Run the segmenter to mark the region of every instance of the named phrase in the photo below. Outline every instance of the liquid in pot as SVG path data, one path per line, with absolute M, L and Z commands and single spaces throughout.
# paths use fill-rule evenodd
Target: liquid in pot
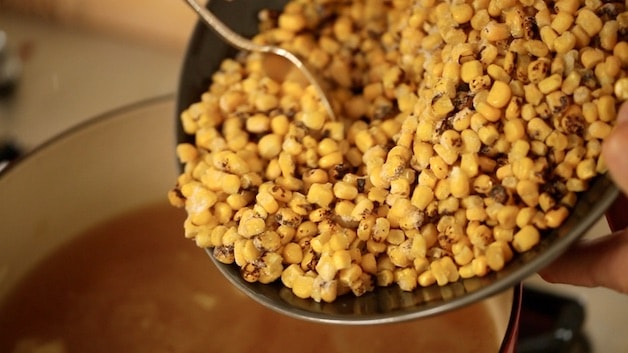
M 497 352 L 500 340 L 486 303 L 482 302 L 446 314 L 411 322 L 378 326 L 334 326 L 297 320 L 270 311 L 237 291 L 214 268 L 206 254 L 182 236 L 184 213 L 164 203 L 145 207 L 93 228 L 51 254 L 20 282 L 0 306 L 0 352 L 21 353 L 32 352 L 63 353 L 133 352 L 168 353 L 219 352 L 223 353 L 306 352 Z

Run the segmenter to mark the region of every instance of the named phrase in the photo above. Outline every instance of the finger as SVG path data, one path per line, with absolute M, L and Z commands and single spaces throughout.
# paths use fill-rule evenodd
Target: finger
M 588 287 L 605 287 L 628 294 L 628 276 L 626 272 L 628 268 L 628 229 L 612 235 L 586 242 L 577 243 L 548 267 L 538 273 L 548 282 L 570 284 Z
M 621 107 L 618 113 L 616 126 L 612 133 L 605 140 L 603 146 L 603 157 L 609 170 L 611 176 L 617 185 L 626 193 L 628 193 L 628 158 L 625 157 L 628 150 L 628 102 L 625 102 Z

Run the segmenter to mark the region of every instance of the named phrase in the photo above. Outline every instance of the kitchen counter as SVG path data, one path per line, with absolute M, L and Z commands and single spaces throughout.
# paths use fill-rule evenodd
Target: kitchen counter
M 0 30 L 6 31 L 12 49 L 26 58 L 21 79 L 11 99 L 0 99 L 0 137 L 12 137 L 26 150 L 30 150 L 55 135 L 94 116 L 115 108 L 153 97 L 175 92 L 184 51 L 184 45 L 163 45 L 148 41 L 138 41 L 139 36 L 126 38 L 118 33 L 110 35 L 102 31 L 82 30 L 56 22 L 36 20 L 22 15 L 0 12 Z M 605 289 L 589 289 L 547 284 L 537 276 L 532 276 L 525 283 L 536 288 L 571 296 L 583 303 L 586 311 L 585 331 L 591 342 L 594 352 L 609 353 L 622 353 L 628 351 L 628 339 L 622 333 L 628 325 L 628 297 Z M 586 237 L 592 237 L 607 233 L 609 227 L 601 219 Z M 191 28 L 189 25 L 177 27 L 182 32 L 173 37 L 187 37 Z

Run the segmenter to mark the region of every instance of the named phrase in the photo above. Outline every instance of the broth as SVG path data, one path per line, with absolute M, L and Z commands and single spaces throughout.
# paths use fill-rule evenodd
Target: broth
M 0 307 L 0 352 L 24 353 L 29 352 L 62 353 L 132 352 L 136 353 L 247 352 L 397 352 L 401 351 L 450 352 L 489 352 L 498 350 L 500 340 L 485 303 L 481 302 L 444 315 L 416 321 L 382 326 L 334 326 L 297 320 L 276 313 L 263 307 L 237 291 L 215 269 L 205 253 L 181 235 L 184 213 L 164 203 L 145 207 L 89 230 L 52 254 L 35 268 L 5 299 Z

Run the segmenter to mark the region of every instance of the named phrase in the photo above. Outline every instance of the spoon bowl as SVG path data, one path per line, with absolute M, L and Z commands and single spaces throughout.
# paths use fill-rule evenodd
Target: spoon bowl
M 545 235 L 537 246 L 528 252 L 516 255 L 502 270 L 483 277 L 460 280 L 442 287 L 434 286 L 419 288 L 411 292 L 402 291 L 396 286 L 377 289 L 360 297 L 350 295 L 338 297 L 333 303 L 319 303 L 309 299 L 298 298 L 280 283 L 267 284 L 249 283 L 243 279 L 237 266 L 226 265 L 216 260 L 210 250 L 208 253 L 215 265 L 230 282 L 256 301 L 272 309 L 293 317 L 325 323 L 361 325 L 397 322 L 433 316 L 465 306 L 518 286 L 521 281 L 549 264 L 561 254 L 575 241 L 584 235 L 587 231 L 604 213 L 618 195 L 618 190 L 607 176 L 600 176 L 591 182 L 590 189 L 580 195 L 580 200 L 563 226 Z M 224 43 L 215 33 L 202 24 L 198 24 L 192 36 L 183 65 L 177 98 L 177 116 L 190 105 L 198 101 L 202 93 L 206 91 L 212 76 L 223 59 L 235 56 L 235 51 Z M 286 0 L 239 0 L 235 1 L 211 1 L 208 6 L 214 14 L 236 31 L 251 36 L 257 32 L 257 13 L 263 9 L 281 10 Z M 179 125 L 179 142 L 194 142 L 193 137 L 184 133 Z
M 203 7 L 195 0 L 185 0 L 188 5 L 198 14 L 200 18 L 207 26 L 218 34 L 225 42 L 238 49 L 245 51 L 262 53 L 271 55 L 271 57 L 265 57 L 263 63 L 265 72 L 272 78 L 280 80 L 293 71 L 285 68 L 291 64 L 301 76 L 301 81 L 305 81 L 312 85 L 316 91 L 325 109 L 331 120 L 335 120 L 335 113 L 323 87 L 323 83 L 321 79 L 315 75 L 315 71 L 311 69 L 297 56 L 289 51 L 282 48 L 270 45 L 260 45 L 240 35 L 224 23 L 207 8 Z

